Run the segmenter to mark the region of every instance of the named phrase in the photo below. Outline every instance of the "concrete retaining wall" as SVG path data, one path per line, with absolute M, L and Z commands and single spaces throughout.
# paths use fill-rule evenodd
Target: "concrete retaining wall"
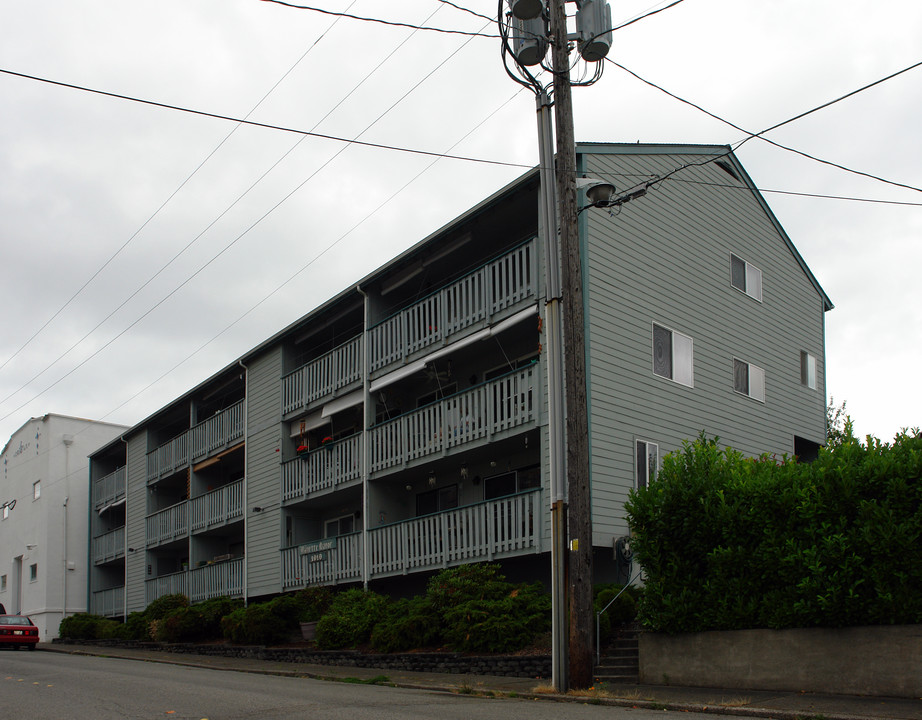
M 642 683 L 749 689 L 786 690 L 844 694 L 907 697 L 922 697 L 922 625 L 820 629 L 718 631 L 675 635 L 640 633 L 640 678 Z

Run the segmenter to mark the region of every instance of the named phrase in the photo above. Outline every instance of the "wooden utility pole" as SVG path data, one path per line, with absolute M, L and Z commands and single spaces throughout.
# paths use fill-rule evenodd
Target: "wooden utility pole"
M 562 287 L 566 402 L 566 437 L 570 551 L 569 555 L 570 611 L 569 654 L 570 688 L 590 687 L 593 671 L 592 534 L 585 357 L 583 299 L 576 188 L 576 160 L 565 6 L 565 0 L 549 0 L 551 50 L 554 75 L 554 97 L 557 154 L 556 181 L 559 214 L 561 258 L 563 265 Z

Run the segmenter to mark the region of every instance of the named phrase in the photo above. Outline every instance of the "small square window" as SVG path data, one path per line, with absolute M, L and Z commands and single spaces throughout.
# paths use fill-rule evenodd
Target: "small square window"
M 739 393 L 746 395 L 761 402 L 765 401 L 765 374 L 763 369 L 744 361 L 734 359 L 733 363 L 734 375 L 734 390 Z
M 38 578 L 37 564 L 30 564 L 30 582 L 36 582 Z
M 40 480 L 33 483 L 33 499 L 36 500 L 41 497 L 41 482 Z
M 816 357 L 802 350 L 801 355 L 801 383 L 811 389 L 816 389 L 816 368 L 817 364 Z
M 730 260 L 730 264 L 731 286 L 762 302 L 762 275 L 759 269 L 735 255 L 731 253 Z
M 655 324 L 653 324 L 653 370 L 656 375 L 670 379 L 693 388 L 693 340 L 689 337 Z
M 643 441 L 636 441 L 635 468 L 636 487 L 639 489 L 648 487 L 650 483 L 654 480 L 658 472 L 658 445 L 654 443 Z

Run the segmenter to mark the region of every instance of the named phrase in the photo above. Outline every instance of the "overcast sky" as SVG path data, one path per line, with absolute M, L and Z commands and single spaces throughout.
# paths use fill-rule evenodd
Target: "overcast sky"
M 487 160 L 479 163 L 375 148 L 234 123 L 0 74 L 0 446 L 30 417 L 52 412 L 132 425 L 538 163 L 533 97 L 505 75 L 496 39 L 346 19 L 257 0 L 43 0 L 39 2 L 0 0 L 0 69 L 189 109 L 379 144 Z M 802 152 L 915 189 L 908 189 L 844 171 L 752 139 L 737 154 L 762 190 L 888 201 L 877 203 L 765 192 L 765 198 L 836 307 L 826 315 L 827 394 L 846 402 L 858 430 L 889 440 L 900 427 L 922 424 L 920 285 L 922 236 L 922 72 L 921 66 L 768 134 L 769 138 Z M 643 78 L 751 132 L 755 133 L 922 61 L 922 4 L 916 0 L 689 0 L 616 32 L 610 58 Z M 589 142 L 737 143 L 747 136 L 607 63 L 600 82 L 574 91 L 576 139 Z M 318 8 L 395 22 L 495 35 L 495 24 L 438 0 L 312 0 Z M 612 1 L 615 26 L 669 2 Z M 492 18 L 498 9 L 495 0 L 458 0 L 457 4 Z

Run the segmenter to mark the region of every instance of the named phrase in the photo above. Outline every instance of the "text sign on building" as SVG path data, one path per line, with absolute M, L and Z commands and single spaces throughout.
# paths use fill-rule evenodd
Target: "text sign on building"
M 309 543 L 300 546 L 300 554 L 303 556 L 308 556 L 308 561 L 312 563 L 324 561 L 329 551 L 335 549 L 337 542 L 335 537 L 316 541 Z

